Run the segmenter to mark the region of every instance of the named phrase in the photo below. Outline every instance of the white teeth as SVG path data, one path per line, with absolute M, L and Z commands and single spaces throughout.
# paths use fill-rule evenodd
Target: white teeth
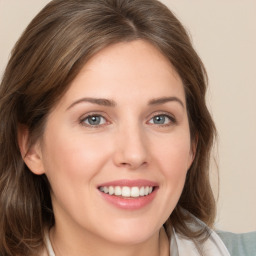
M 144 187 L 141 187 L 139 191 L 140 191 L 140 196 L 144 196 L 145 195 L 144 192 Z
M 125 186 L 125 187 L 122 188 L 122 196 L 125 197 L 130 197 L 131 196 L 131 192 L 130 188 Z
M 149 194 L 149 188 L 148 185 L 145 189 L 145 193 L 144 191 L 145 195 L 147 195 Z M 105 190 L 104 191 L 105 193 Z
M 118 186 L 114 188 L 115 192 L 113 193 L 117 196 L 118 196 L 122 195 L 122 191 L 120 186 Z
M 137 187 L 132 187 L 131 190 L 131 197 L 139 197 L 139 188 Z
M 110 186 L 109 189 L 109 194 L 112 195 L 114 194 L 114 187 Z
M 113 195 L 125 197 L 133 197 L 135 198 L 141 196 L 145 196 L 153 192 L 153 187 L 152 186 L 140 187 L 135 187 L 137 186 L 132 187 L 124 186 L 125 187 L 118 186 L 112 187 L 114 186 L 105 186 L 103 187 L 99 187 L 99 189 L 100 191 L 110 195 Z

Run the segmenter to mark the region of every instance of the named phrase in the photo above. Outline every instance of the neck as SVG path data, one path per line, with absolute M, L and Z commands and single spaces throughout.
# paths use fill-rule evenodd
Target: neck
M 97 237 L 97 238 L 87 234 L 83 237 L 79 236 L 75 237 L 69 233 L 65 233 L 63 232 L 59 233 L 57 228 L 55 227 L 50 230 L 50 238 L 53 248 L 55 252 L 55 256 L 72 256 L 93 255 L 116 256 L 145 256 L 143 255 L 152 256 L 169 256 L 169 243 L 168 238 L 163 228 L 153 236 L 146 241 L 136 244 L 128 245 L 130 244 L 118 244 L 101 239 Z

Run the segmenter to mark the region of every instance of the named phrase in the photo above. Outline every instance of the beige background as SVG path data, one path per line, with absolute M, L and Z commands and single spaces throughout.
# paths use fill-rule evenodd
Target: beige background
M 222 1 L 198 0 L 162 0 L 181 20 L 185 26 L 190 32 L 194 45 L 206 66 L 209 76 L 210 90 L 208 94 L 208 102 L 219 132 L 218 153 L 218 161 L 220 177 L 220 190 L 218 206 L 218 217 L 215 224 L 218 228 L 235 232 L 247 232 L 256 230 L 256 99 L 256 0 L 226 0 Z M 1 77 L 8 59 L 11 49 L 21 33 L 32 18 L 49 0 L 0 0 L 0 73 Z M 216 175 L 213 174 L 213 183 L 216 189 Z M 212 173 L 216 173 L 216 168 L 213 164 Z

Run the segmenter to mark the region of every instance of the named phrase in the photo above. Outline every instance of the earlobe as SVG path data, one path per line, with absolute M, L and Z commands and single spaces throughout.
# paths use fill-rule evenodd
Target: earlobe
M 43 166 L 42 159 L 41 149 L 39 141 L 35 142 L 33 145 L 29 145 L 29 132 L 27 127 L 23 125 L 19 125 L 18 130 L 18 141 L 19 147 L 23 160 L 27 166 L 34 174 L 39 175 L 44 174 L 44 170 Z
M 197 134 L 191 142 L 190 156 L 191 162 L 190 160 L 189 169 L 192 164 L 195 158 L 197 150 L 198 138 Z
M 191 150 L 192 160 L 193 161 L 195 157 L 197 150 L 197 141 L 198 141 L 196 137 L 194 141 L 192 144 Z

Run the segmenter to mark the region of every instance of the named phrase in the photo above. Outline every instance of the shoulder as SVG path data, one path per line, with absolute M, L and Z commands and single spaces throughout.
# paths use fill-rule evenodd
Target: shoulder
M 185 222 L 186 226 L 190 228 L 191 231 L 196 232 L 203 230 L 205 230 L 206 237 L 201 239 L 191 238 L 185 236 L 176 232 L 174 228 L 173 228 L 171 237 L 171 255 L 188 256 L 186 255 L 193 256 L 205 255 L 210 256 L 231 256 L 227 248 L 222 240 L 215 231 L 211 229 L 203 222 L 197 218 L 189 212 L 183 209 L 188 214 L 191 218 Z M 172 248 L 178 253 L 172 253 Z
M 220 237 L 230 252 L 231 256 L 255 256 L 256 254 L 256 231 L 247 233 L 237 234 L 229 232 L 219 231 L 217 231 L 218 236 Z
M 230 256 L 230 254 L 224 243 L 220 237 L 214 231 L 209 229 L 209 237 L 203 242 L 199 244 L 198 242 L 178 234 L 174 231 L 171 237 L 171 255 L 188 256 L 186 255 L 195 256 L 203 255 L 212 256 Z M 173 254 L 172 255 L 172 250 L 174 250 L 178 252 L 179 253 Z

